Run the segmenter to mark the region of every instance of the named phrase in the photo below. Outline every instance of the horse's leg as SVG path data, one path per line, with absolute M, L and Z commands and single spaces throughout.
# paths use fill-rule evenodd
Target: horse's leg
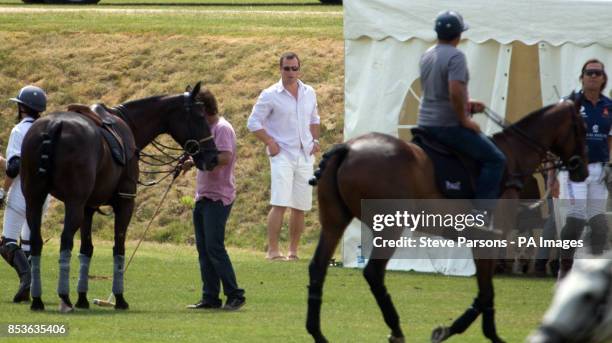
M 399 316 L 394 306 L 390 295 L 387 291 L 384 281 L 386 266 L 389 260 L 387 257 L 383 259 L 370 259 L 367 264 L 363 272 L 364 276 L 368 283 L 371 291 L 375 298 L 379 307 L 382 311 L 385 322 L 391 330 L 391 334 L 389 337 L 389 342 L 397 343 L 404 342 L 404 336 L 400 326 Z
M 504 341 L 497 335 L 494 317 L 494 292 L 492 279 L 494 274 L 495 266 L 495 259 L 475 259 L 477 281 L 479 290 L 478 296 L 474 300 L 472 306 L 465 311 L 450 327 L 438 327 L 432 333 L 431 343 L 436 343 L 444 341 L 453 335 L 463 333 L 477 318 L 482 313 L 483 316 L 482 327 L 484 335 L 494 343 L 503 343 Z
M 327 171 L 330 176 L 324 175 L 319 181 L 318 191 L 319 211 L 319 217 L 321 225 L 321 232 L 318 244 L 314 255 L 309 266 L 308 306 L 306 328 L 317 343 L 328 342 L 321 332 L 320 321 L 320 315 L 322 300 L 322 291 L 329 262 L 342 235 L 349 223 L 352 217 L 345 205 L 338 191 L 337 181 L 336 176 L 337 164 L 336 160 L 331 160 Z
M 322 300 L 322 292 L 328 265 L 337 245 L 348 222 L 343 225 L 335 226 L 327 230 L 322 225 L 322 230 L 318 244 L 314 255 L 309 267 L 308 306 L 306 329 L 313 337 L 316 343 L 327 342 L 321 331 L 320 324 L 320 315 Z
M 93 254 L 93 247 L 91 234 L 92 220 L 95 209 L 86 206 L 82 225 L 80 229 L 81 237 L 81 244 L 79 257 L 80 263 L 79 278 L 77 286 L 78 298 L 75 308 L 88 309 L 89 307 L 89 303 L 87 299 L 89 270 L 91 258 Z
M 31 250 L 31 255 L 30 259 L 31 267 L 31 283 L 30 292 L 32 297 L 31 310 L 36 311 L 40 311 L 44 310 L 44 304 L 41 298 L 42 294 L 42 286 L 40 273 L 41 257 L 43 242 L 41 232 L 41 225 L 44 201 L 47 195 L 48 194 L 42 194 L 40 200 L 32 197 L 26 197 L 26 219 L 31 232 L 30 236 Z
M 113 206 L 115 214 L 115 232 L 113 252 L 114 263 L 113 270 L 113 282 L 112 291 L 115 297 L 115 309 L 128 309 L 129 305 L 125 300 L 123 294 L 124 290 L 123 285 L 124 277 L 125 255 L 125 243 L 127 230 L 134 208 L 134 198 L 120 198 Z
M 84 216 L 84 207 L 81 203 L 74 202 L 65 203 L 65 218 L 64 227 L 61 236 L 59 266 L 59 275 L 57 292 L 61 300 L 60 307 L 60 311 L 68 311 L 72 310 L 72 304 L 69 297 L 70 289 L 69 285 L 70 267 L 71 252 L 73 247 L 74 235 L 82 223 Z

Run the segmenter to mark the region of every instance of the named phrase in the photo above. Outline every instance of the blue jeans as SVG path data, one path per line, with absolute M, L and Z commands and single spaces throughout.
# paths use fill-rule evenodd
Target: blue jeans
M 504 155 L 487 136 L 482 133 L 477 133 L 471 130 L 461 126 L 435 127 L 422 127 L 434 138 L 441 143 L 481 163 L 482 167 L 480 174 L 478 178 L 475 193 L 475 204 L 477 208 L 491 210 L 495 208 L 496 201 L 490 200 L 499 198 L 500 189 L 500 185 L 503 175 L 505 163 L 506 159 Z
M 231 210 L 232 204 L 226 206 L 220 201 L 213 201 L 204 197 L 196 203 L 193 213 L 193 219 L 196 243 L 199 259 L 200 269 L 203 286 L 202 292 L 203 292 L 202 300 L 206 301 L 212 304 L 222 304 L 219 297 L 220 289 L 220 283 L 222 283 L 224 292 L 228 299 L 235 298 L 244 298 L 244 290 L 238 287 L 234 270 L 224 244 L 225 230 L 225 226 Z

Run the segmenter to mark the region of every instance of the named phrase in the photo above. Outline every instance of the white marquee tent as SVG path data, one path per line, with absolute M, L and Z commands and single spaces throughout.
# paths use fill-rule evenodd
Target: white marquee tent
M 469 93 L 471 97 L 482 101 L 511 122 L 544 105 L 558 101 L 559 97 L 579 87 L 578 78 L 582 64 L 589 58 L 598 58 L 606 64 L 609 76 L 612 69 L 612 35 L 609 28 L 612 23 L 612 1 L 544 0 L 467 0 L 463 1 L 403 0 L 356 0 L 344 2 L 345 74 L 345 140 L 373 130 L 409 139 L 409 126 L 415 124 L 420 93 L 418 62 L 423 52 L 435 43 L 433 20 L 440 11 L 448 9 L 459 11 L 471 28 L 464 33 L 460 48 L 466 54 L 470 71 Z M 474 273 L 473 262 L 456 257 L 470 257 L 470 251 L 434 252 L 421 249 L 414 252 L 415 260 L 392 260 L 389 264 L 390 269 L 433 271 L 457 275 L 470 275 Z M 343 239 L 344 266 L 353 267 L 357 265 L 358 246 L 360 241 L 360 224 L 354 221 L 348 229 Z M 481 127 L 490 134 L 500 130 L 492 123 L 481 117 Z M 611 81 L 604 92 L 610 92 Z

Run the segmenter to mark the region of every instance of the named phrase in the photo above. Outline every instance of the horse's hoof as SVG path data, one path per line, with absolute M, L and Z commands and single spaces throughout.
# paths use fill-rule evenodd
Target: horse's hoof
M 117 310 L 127 310 L 129 309 L 129 305 L 125 300 L 122 294 L 116 294 L 115 296 L 115 300 L 116 300 L 114 308 Z
M 389 335 L 388 338 L 388 342 L 391 343 L 405 343 L 405 339 L 402 335 L 402 337 L 396 337 L 392 335 Z
M 25 302 L 29 302 L 30 300 L 30 291 L 29 286 L 28 288 L 22 289 L 19 290 L 15 295 L 13 299 L 13 302 L 16 303 Z
M 73 311 L 74 311 L 74 307 L 70 304 L 66 303 L 63 299 L 60 299 L 59 308 L 59 312 L 62 313 L 69 313 Z
M 33 296 L 31 305 L 30 307 L 32 311 L 44 311 L 44 304 L 41 299 L 40 297 L 34 297 Z
M 76 308 L 83 309 L 89 309 L 90 307 L 90 305 L 84 293 L 79 293 L 79 295 L 77 303 L 75 305 Z
M 431 343 L 439 343 L 444 341 L 450 337 L 450 331 L 449 327 L 444 327 L 440 326 L 438 327 L 432 331 L 431 339 Z

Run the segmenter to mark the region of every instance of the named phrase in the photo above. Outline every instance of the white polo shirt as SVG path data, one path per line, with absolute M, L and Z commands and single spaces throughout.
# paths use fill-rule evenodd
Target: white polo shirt
M 25 117 L 12 129 L 7 146 L 6 153 L 6 159 L 7 163 L 12 157 L 17 156 L 21 157 L 21 148 L 23 140 L 26 134 L 34 121 L 34 119 L 30 117 Z
M 293 160 L 297 160 L 300 155 L 308 157 L 313 148 L 313 137 L 310 131 L 310 125 L 320 123 L 320 118 L 318 114 L 316 95 L 313 88 L 298 80 L 298 95 L 297 100 L 283 85 L 282 80 L 262 91 L 248 119 L 247 128 L 252 132 L 263 129 L 279 144 L 282 154 Z

